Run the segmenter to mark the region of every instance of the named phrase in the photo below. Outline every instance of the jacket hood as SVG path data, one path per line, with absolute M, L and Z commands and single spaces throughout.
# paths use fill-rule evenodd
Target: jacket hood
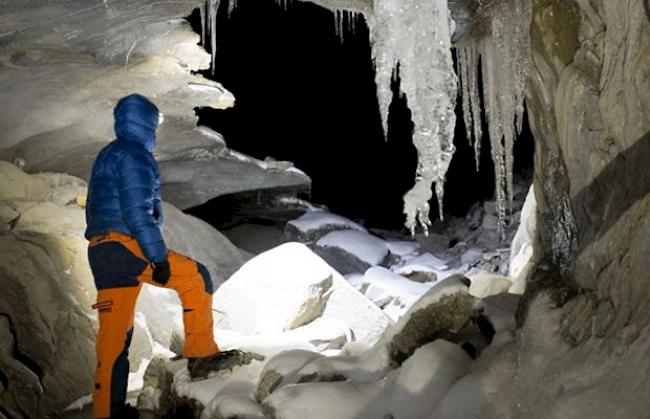
M 115 122 L 114 128 L 117 137 L 137 142 L 144 146 L 150 153 L 153 152 L 156 140 L 155 133 L 159 120 L 159 110 L 150 100 L 143 96 L 138 94 L 132 94 L 119 100 L 113 111 Z

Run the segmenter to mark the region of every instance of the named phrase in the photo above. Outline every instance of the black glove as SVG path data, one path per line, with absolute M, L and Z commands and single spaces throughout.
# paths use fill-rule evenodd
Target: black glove
M 152 277 L 155 282 L 163 286 L 167 284 L 171 275 L 169 262 L 166 260 L 162 262 L 152 263 L 151 264 L 153 268 L 153 273 Z

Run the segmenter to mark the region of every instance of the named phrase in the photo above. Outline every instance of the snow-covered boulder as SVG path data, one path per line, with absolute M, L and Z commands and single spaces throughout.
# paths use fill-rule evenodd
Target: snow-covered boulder
M 277 388 L 288 382 L 295 382 L 294 374 L 308 363 L 324 356 L 316 352 L 301 350 L 290 350 L 281 353 L 269 360 L 261 374 L 258 383 L 256 396 L 258 400 L 263 400 Z
M 248 262 L 217 290 L 214 299 L 214 309 L 217 314 L 216 328 L 225 328 L 247 335 L 282 333 L 309 323 L 317 318 L 338 320 L 352 330 L 355 340 L 373 344 L 391 322 L 385 314 L 356 290 L 337 272 L 305 246 L 291 241 L 259 255 Z
M 389 252 L 387 243 L 383 240 L 375 236 L 365 232 L 354 230 L 339 230 L 327 234 L 311 246 L 314 252 L 324 259 L 324 260 L 342 274 L 346 275 L 354 273 L 362 273 L 372 266 L 379 265 L 385 259 Z
M 435 285 L 404 314 L 398 322 L 386 330 L 376 345 L 358 356 L 350 355 L 342 355 L 318 359 L 306 365 L 295 374 L 294 383 L 321 381 L 339 381 L 343 379 L 366 382 L 375 381 L 383 376 L 410 357 L 417 348 L 436 339 L 443 338 L 456 343 L 466 342 L 481 333 L 473 323 L 478 301 L 468 293 L 468 278 L 457 275 Z
M 470 357 L 458 346 L 442 340 L 436 340 L 417 349 L 411 357 L 398 368 L 379 380 L 364 382 L 353 381 L 314 383 L 283 387 L 264 400 L 264 409 L 277 419 L 320 418 L 381 418 L 390 417 L 398 419 L 421 418 L 426 413 L 435 409 L 447 390 L 468 371 L 471 361 Z
M 383 308 L 392 302 L 395 307 L 391 307 L 385 311 L 395 322 L 405 312 L 435 284 L 431 282 L 427 283 L 419 283 L 406 278 L 380 266 L 376 266 L 367 270 L 363 276 L 362 285 L 362 289 L 365 295 L 379 306 Z M 393 309 L 399 307 L 399 310 Z
M 483 250 L 479 248 L 474 247 L 467 250 L 461 257 L 461 263 L 464 264 L 471 264 L 475 262 L 480 259 L 483 253 Z
M 471 279 L 470 291 L 469 289 L 470 294 L 478 298 L 484 298 L 493 295 L 499 294 L 508 291 L 512 285 L 512 281 L 507 277 L 483 271 L 481 271 L 468 277 Z
M 285 227 L 285 235 L 288 240 L 301 242 L 305 243 L 315 241 L 333 231 L 342 230 L 353 230 L 366 232 L 366 229 L 360 225 L 344 217 L 322 210 L 312 211 L 307 212 L 300 217 L 287 223 Z
M 391 267 L 391 270 L 402 275 L 409 275 L 415 272 L 438 272 L 446 270 L 448 266 L 447 262 L 429 253 L 424 253 L 412 258 L 407 258 L 400 264 Z

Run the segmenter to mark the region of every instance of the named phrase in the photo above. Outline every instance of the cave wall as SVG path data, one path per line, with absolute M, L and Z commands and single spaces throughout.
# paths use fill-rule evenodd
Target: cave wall
M 224 194 L 275 187 L 309 187 L 307 176 L 275 168 L 230 152 L 221 136 L 213 132 L 198 129 L 194 107 L 227 108 L 234 104 L 235 97 L 219 84 L 194 72 L 210 67 L 210 55 L 198 44 L 200 38 L 183 18 L 205 2 L 198 0 L 171 2 L 116 0 L 106 1 L 62 0 L 40 1 L 4 0 L 1 5 L 0 34 L 0 159 L 16 162 L 28 172 L 51 171 L 68 173 L 88 180 L 95 155 L 108 142 L 114 138 L 112 109 L 119 98 L 135 92 L 149 96 L 166 117 L 158 132 L 158 143 L 155 154 L 160 164 L 163 185 L 163 198 L 181 209 L 192 207 Z
M 650 392 L 650 370 L 644 360 L 650 348 L 650 288 L 647 257 L 650 251 L 650 178 L 647 163 L 650 153 L 650 20 L 647 3 L 642 0 L 535 0 L 533 21 L 531 27 L 533 63 L 528 100 L 532 129 L 536 139 L 535 188 L 538 207 L 536 266 L 528 282 L 527 310 L 522 317 L 516 354 L 525 362 L 518 362 L 515 397 L 519 405 L 513 408 L 515 417 L 600 418 L 646 418 L 650 403 L 644 395 Z
M 649 206 L 650 177 L 644 163 L 650 155 L 650 28 L 647 4 L 640 0 L 627 0 L 619 2 L 537 0 L 532 26 L 534 67 L 529 97 L 533 127 L 537 143 L 535 182 L 540 215 L 538 253 L 540 268 L 554 268 L 578 290 L 599 301 L 606 299 L 615 311 L 627 311 L 626 318 L 645 306 L 642 302 L 648 296 L 646 255 L 650 249 L 648 212 Z

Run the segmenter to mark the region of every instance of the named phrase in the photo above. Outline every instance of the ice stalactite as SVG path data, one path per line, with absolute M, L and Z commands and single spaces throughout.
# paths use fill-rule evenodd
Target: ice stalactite
M 430 225 L 428 201 L 433 197 L 431 187 L 434 182 L 441 218 L 445 176 L 455 149 L 453 141 L 456 118 L 454 111 L 457 93 L 457 80 L 454 70 L 451 52 L 451 39 L 454 29 L 446 0 L 374 0 L 374 14 L 370 20 L 373 59 L 375 64 L 377 92 L 384 133 L 387 133 L 389 106 L 392 100 L 391 82 L 396 68 L 398 68 L 402 91 L 406 96 L 414 124 L 413 141 L 418 153 L 418 163 L 415 186 L 404 195 L 404 210 L 407 228 L 414 233 L 419 222 L 426 234 Z
M 530 40 L 529 27 L 532 16 L 532 2 L 525 0 L 514 0 L 497 7 L 493 10 L 489 34 L 478 40 L 473 40 L 458 46 L 458 58 L 460 82 L 463 94 L 463 109 L 468 136 L 472 124 L 477 163 L 480 157 L 481 123 L 480 115 L 481 105 L 478 89 L 478 81 L 479 55 L 483 86 L 483 98 L 495 171 L 498 224 L 501 235 L 505 226 L 508 209 L 511 205 L 513 196 L 513 152 L 516 133 L 521 133 L 524 114 L 524 104 L 530 60 Z
M 289 0 L 275 0 L 278 5 L 284 10 L 286 10 L 288 6 Z
M 215 65 L 216 49 L 216 28 L 217 14 L 220 4 L 220 0 L 207 0 L 207 30 L 210 38 L 211 54 L 211 72 L 214 76 Z
M 479 54 L 477 49 L 472 46 L 459 46 L 457 50 L 458 74 L 462 92 L 461 96 L 464 119 L 469 144 L 474 147 L 476 167 L 477 172 L 480 167 L 481 139 L 483 134 L 482 129 L 481 100 L 479 90 Z
M 239 0 L 231 0 L 229 1 L 228 10 L 228 16 L 230 17 L 232 13 L 237 6 L 237 1 Z
M 199 8 L 201 25 L 201 45 L 205 47 L 205 38 L 206 34 L 205 21 L 205 12 L 206 4 L 202 3 Z
M 345 34 L 348 33 L 355 34 L 357 22 L 359 18 L 359 13 L 353 11 L 343 10 L 337 10 L 333 12 L 335 23 L 335 32 L 341 43 L 343 43 L 345 38 Z

